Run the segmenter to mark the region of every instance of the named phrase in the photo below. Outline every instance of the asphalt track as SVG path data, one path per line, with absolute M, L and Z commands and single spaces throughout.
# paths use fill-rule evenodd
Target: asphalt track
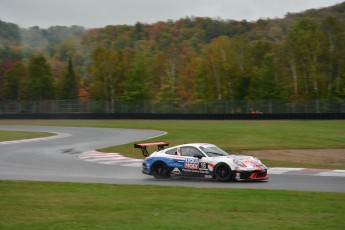
M 256 189 L 291 190 L 302 191 L 345 192 L 345 177 L 300 175 L 278 174 L 269 175 L 270 179 L 265 182 L 236 182 L 222 183 L 212 180 L 184 178 L 174 178 L 167 180 L 156 180 L 149 176 L 141 174 L 141 167 L 131 167 L 124 165 L 120 165 L 100 164 L 79 159 L 79 155 L 88 151 L 104 147 L 123 144 L 138 141 L 166 134 L 161 131 L 120 129 L 100 128 L 84 128 L 64 127 L 42 126 L 11 126 L 1 125 L 0 130 L 42 131 L 56 133 L 54 137 L 24 141 L 0 142 L 0 180 L 19 180 L 42 181 L 69 182 L 96 183 L 123 184 L 151 185 L 172 186 L 186 186 L 202 188 L 233 188 Z

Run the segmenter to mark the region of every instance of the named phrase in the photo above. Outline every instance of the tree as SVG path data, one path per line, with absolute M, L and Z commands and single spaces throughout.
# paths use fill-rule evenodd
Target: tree
M 324 65 L 322 65 L 322 61 L 325 50 L 325 39 L 317 23 L 313 20 L 309 18 L 302 18 L 294 23 L 294 25 L 290 28 L 288 36 L 288 45 L 291 51 L 291 64 L 292 72 L 296 75 L 296 70 L 303 78 L 303 90 L 301 90 L 306 98 L 311 98 L 309 97 L 320 98 L 325 97 L 325 81 L 327 81 L 324 72 Z M 298 78 L 295 75 L 294 78 Z M 297 79 L 293 80 L 297 82 Z
M 345 49 L 345 33 L 344 35 L 345 30 L 344 26 L 339 19 L 333 16 L 330 16 L 325 19 L 322 22 L 321 28 L 326 37 L 327 51 L 326 50 L 327 71 L 328 79 L 327 92 L 327 96 L 330 97 L 341 94 L 344 94 L 342 86 L 345 84 L 345 55 L 344 57 Z
M 33 100 L 41 100 L 54 99 L 55 96 L 54 91 L 54 86 L 53 84 L 54 80 L 51 72 L 51 68 L 46 59 L 41 53 L 30 58 L 29 63 L 28 87 L 28 99 Z
M 279 92 L 281 91 L 277 77 L 277 69 L 276 65 L 274 61 L 273 48 L 273 43 L 266 41 L 257 41 L 252 43 L 250 49 L 250 58 L 249 62 L 251 67 L 250 74 L 251 78 L 250 85 L 250 89 L 247 96 L 252 99 L 276 99 L 280 98 L 281 93 Z
M 177 84 L 179 76 L 178 74 L 180 65 L 179 61 L 179 57 L 177 47 L 174 45 L 170 45 L 166 50 L 168 51 L 164 54 L 164 58 L 163 60 L 164 64 L 162 67 L 163 72 L 160 76 L 160 86 L 159 97 L 160 99 L 169 100 L 176 100 L 177 98 Z
M 262 65 L 259 69 L 258 67 L 254 73 L 253 71 L 253 76 L 251 82 L 250 91 L 248 96 L 252 99 L 258 100 L 259 99 L 277 99 L 281 98 L 281 88 L 276 78 L 276 69 L 273 58 L 271 54 L 268 53 L 263 56 Z
M 133 61 L 131 66 L 128 69 L 125 75 L 126 77 L 123 84 L 124 90 L 123 96 L 121 96 L 121 99 L 128 101 L 138 101 L 148 99 L 150 95 L 150 89 L 149 85 L 150 81 L 148 81 L 149 77 L 148 67 L 148 63 L 144 55 L 138 55 Z
M 78 98 L 78 83 L 76 75 L 73 68 L 73 65 L 71 57 L 70 56 L 68 63 L 68 65 L 59 83 L 59 90 L 58 95 L 59 99 L 70 100 L 74 100 Z
M 226 36 L 222 36 L 216 39 L 215 39 L 209 44 L 205 46 L 202 56 L 202 61 L 199 67 L 196 81 L 198 86 L 198 96 L 205 99 L 215 99 L 219 100 L 228 99 L 234 99 L 236 98 L 243 99 L 243 93 L 248 92 L 250 84 L 249 60 L 248 56 L 249 42 L 244 38 L 240 37 L 230 38 Z
M 209 85 L 207 86 L 208 90 L 207 94 L 208 93 L 212 99 L 216 99 L 220 100 L 224 99 L 224 95 L 227 88 L 227 83 L 226 83 L 228 75 L 229 65 L 229 61 L 233 55 L 228 52 L 231 52 L 230 47 L 230 39 L 226 36 L 222 36 L 213 40 L 210 44 L 206 46 L 204 50 L 203 63 L 202 63 L 204 71 L 204 77 L 207 82 L 203 82 Z
M 91 93 L 94 98 L 101 99 L 107 101 L 108 108 L 107 108 L 110 112 L 114 112 L 114 105 L 115 99 L 118 99 L 120 95 L 118 88 L 124 80 L 124 76 L 126 68 L 126 63 L 122 51 L 118 49 L 112 49 L 98 48 L 93 52 L 92 59 L 92 63 L 90 68 L 93 81 L 93 83 L 91 86 Z
M 198 67 L 200 60 L 197 55 L 197 54 L 194 50 L 188 49 L 184 49 L 184 51 L 180 55 L 179 61 L 180 65 L 179 76 L 179 80 L 177 83 L 177 89 L 178 97 L 180 101 L 180 106 L 184 107 L 186 105 L 192 104 L 195 102 L 196 98 L 196 81 L 195 77 Z
M 18 62 L 10 69 L 5 73 L 4 85 L 3 86 L 4 99 L 9 100 L 19 100 L 25 89 L 25 82 L 27 79 L 28 71 L 26 67 L 22 62 Z

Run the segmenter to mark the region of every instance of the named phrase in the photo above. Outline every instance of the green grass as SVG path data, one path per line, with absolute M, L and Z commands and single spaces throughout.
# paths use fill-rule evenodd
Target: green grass
M 0 124 L 12 125 L 44 125 L 63 126 L 86 127 L 119 128 L 146 129 L 167 131 L 167 135 L 155 138 L 148 141 L 154 141 L 161 140 L 169 142 L 171 146 L 178 144 L 194 142 L 205 142 L 214 143 L 229 152 L 234 152 L 244 150 L 277 149 L 326 149 L 345 148 L 345 122 L 342 120 L 320 121 L 188 121 L 172 120 L 168 121 L 160 120 L 53 120 L 44 120 L 14 121 L 6 120 L 0 122 Z M 106 148 L 100 150 L 106 152 L 116 152 L 129 157 L 141 158 L 142 156 L 139 150 L 133 148 L 133 143 Z M 301 167 L 301 163 L 293 162 L 279 162 L 269 161 L 269 166 Z M 332 168 L 344 169 L 344 166 L 332 165 L 327 165 L 303 164 L 303 167 Z
M 20 131 L 10 131 L 0 130 L 0 141 L 4 141 L 19 140 L 25 139 L 38 138 L 52 136 L 56 134 L 44 132 L 38 132 Z M 0 127 L 1 129 L 1 125 Z
M 345 148 L 345 121 L 171 121 L 167 122 L 151 121 L 142 122 L 138 121 L 134 122 L 126 121 L 125 123 L 131 128 L 135 127 L 140 128 L 162 130 L 168 132 L 168 135 L 152 139 L 152 141 L 161 140 L 168 141 L 172 145 L 193 142 L 209 142 L 217 145 L 230 152 L 239 150 L 278 149 L 316 149 L 339 148 Z M 137 156 L 137 150 L 133 149 L 133 144 L 103 149 L 106 151 L 113 151 L 127 154 L 129 156 Z
M 0 229 L 151 229 L 342 229 L 345 225 L 345 193 L 338 193 L 304 192 L 259 190 L 191 188 L 177 187 L 92 184 L 2 181 L 1 181 L 0 182 Z
M 212 142 L 228 150 L 263 149 L 307 149 L 313 148 L 317 149 L 334 148 L 345 148 L 345 122 L 341 120 L 333 121 L 177 121 L 141 120 L 72 120 L 60 120 L 56 121 L 44 120 L 39 121 L 34 120 L 30 121 L 0 121 L 0 125 L 4 123 L 8 125 L 44 125 L 63 126 L 86 127 L 115 128 L 147 129 L 167 131 L 168 135 L 151 140 L 164 140 L 169 142 L 173 145 L 188 142 Z M 126 148 L 127 152 L 134 148 Z

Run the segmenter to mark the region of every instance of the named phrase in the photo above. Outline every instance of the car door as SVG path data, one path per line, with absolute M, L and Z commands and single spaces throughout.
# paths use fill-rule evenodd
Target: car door
M 184 162 L 182 170 L 181 168 L 182 173 L 187 174 L 193 175 L 198 174 L 204 174 L 207 169 L 207 164 L 203 158 L 206 156 L 200 151 L 196 148 L 192 146 L 186 146 L 180 148 L 180 155 L 184 158 Z

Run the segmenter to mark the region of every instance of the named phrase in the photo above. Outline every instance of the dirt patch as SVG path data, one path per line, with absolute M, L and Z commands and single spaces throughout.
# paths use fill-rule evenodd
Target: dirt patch
M 345 166 L 345 149 L 307 149 L 303 150 L 299 149 L 289 149 L 285 150 L 261 150 L 243 151 L 242 153 L 258 157 L 260 159 L 265 160 L 263 159 L 270 160 L 278 161 L 301 162 L 305 163 L 328 164 L 333 164 L 338 165 Z

